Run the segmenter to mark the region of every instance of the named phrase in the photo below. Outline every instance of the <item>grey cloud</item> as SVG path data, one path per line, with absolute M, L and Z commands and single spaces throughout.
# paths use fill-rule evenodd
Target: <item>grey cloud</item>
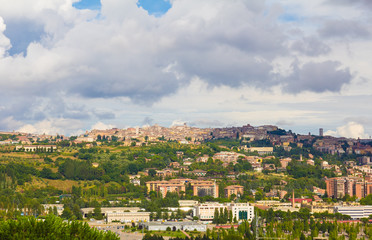
M 338 92 L 344 84 L 348 84 L 352 79 L 352 75 L 348 68 L 342 68 L 340 62 L 334 61 L 327 61 L 318 63 L 313 62 L 309 62 L 300 67 L 296 61 L 293 65 L 293 73 L 287 78 L 283 80 L 287 83 L 283 90 L 292 93 L 296 93 L 304 91 L 310 91 L 319 93 L 329 91 L 334 92 Z
M 110 119 L 114 119 L 116 118 L 116 114 L 110 111 L 99 111 L 95 110 L 93 111 L 95 116 L 99 118 L 97 119 L 103 120 Z
M 372 123 L 372 118 L 370 117 L 358 117 L 354 116 L 356 117 L 351 117 L 345 118 L 344 122 L 354 122 L 365 125 L 371 125 Z
M 149 126 L 153 125 L 154 119 L 152 119 L 152 118 L 147 116 L 147 118 L 146 116 L 142 122 L 142 125 L 151 125 Z
M 307 37 L 300 40 L 295 41 L 291 46 L 292 50 L 300 52 L 308 56 L 315 56 L 324 55 L 330 53 L 331 49 L 328 45 L 324 43 L 317 38 L 313 37 Z
M 369 0 L 328 0 L 327 2 L 328 4 L 341 5 L 349 5 L 361 7 L 365 7 L 372 8 L 372 2 Z
M 343 38 L 347 37 L 352 38 L 366 38 L 370 37 L 371 34 L 367 28 L 361 23 L 357 21 L 349 20 L 329 20 L 324 23 L 324 25 L 319 31 L 320 36 L 331 38 Z
M 5 19 L 6 29 L 4 33 L 10 40 L 12 45 L 11 49 L 9 49 L 9 54 L 11 55 L 23 53 L 26 54 L 28 45 L 32 42 L 36 42 L 40 41 L 44 33 L 44 30 L 42 25 L 32 21 L 28 19 Z
M 294 122 L 286 120 L 279 120 L 276 124 L 276 125 L 281 126 L 291 126 L 295 125 Z

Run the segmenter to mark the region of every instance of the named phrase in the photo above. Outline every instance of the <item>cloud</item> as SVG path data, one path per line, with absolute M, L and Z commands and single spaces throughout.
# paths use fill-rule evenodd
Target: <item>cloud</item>
M 24 19 L 21 20 L 17 19 L 11 19 L 6 22 L 6 30 L 4 33 L 10 40 L 12 46 L 9 50 L 9 54 L 12 55 L 23 53 L 26 54 L 27 52 L 27 48 L 31 42 L 37 42 L 41 40 L 44 33 L 43 25 L 39 23 L 34 22 L 30 22 Z
M 323 27 L 319 29 L 319 34 L 324 37 L 330 38 L 334 37 L 335 38 L 369 38 L 371 34 L 367 27 L 362 23 L 358 21 L 354 20 L 347 20 L 343 19 L 341 20 L 329 20 L 324 23 Z
M 105 119 L 115 119 L 116 116 L 114 112 L 102 110 L 94 110 L 94 115 L 98 118 L 102 120 Z
M 109 124 L 105 124 L 101 122 L 98 122 L 92 126 L 91 129 L 94 130 L 92 129 L 99 130 L 106 130 L 114 128 L 116 126 Z
M 6 31 L 6 26 L 2 17 L 0 15 L 0 59 L 4 56 L 7 50 L 10 49 L 11 45 L 10 41 L 4 34 L 5 29 Z
M 355 122 L 348 122 L 346 125 L 338 127 L 336 131 L 334 131 L 330 130 L 325 132 L 325 135 L 329 135 L 341 137 L 352 138 L 356 138 L 354 139 L 361 138 L 368 138 L 369 136 L 369 134 L 365 133 L 365 130 L 363 125 Z
M 147 117 L 144 118 L 141 125 L 148 125 L 149 126 L 153 125 L 154 119 L 152 119 L 152 118 L 147 116 Z
M 310 91 L 319 93 L 328 91 L 335 92 L 340 91 L 341 87 L 346 84 L 350 83 L 352 79 L 352 75 L 348 68 L 343 68 L 340 62 L 336 61 L 327 61 L 323 62 L 310 62 L 306 63 L 302 66 L 299 66 L 297 61 L 293 63 L 293 70 L 292 74 L 285 79 L 286 84 L 284 89 L 288 92 L 293 93 L 297 93 L 303 91 Z
M 339 93 L 343 87 L 352 85 L 352 72 L 368 72 L 369 61 L 358 58 L 358 65 L 343 53 L 343 47 L 336 44 L 344 35 L 353 43 L 355 37 L 365 41 L 370 25 L 356 14 L 339 21 L 338 13 L 329 11 L 320 0 L 301 3 L 294 0 L 275 3 L 271 1 L 219 0 L 172 0 L 170 9 L 160 17 L 149 15 L 147 11 L 137 6 L 137 0 L 102 0 L 99 10 L 75 9 L 76 0 L 36 0 L 31 2 L 23 0 L 0 0 L 0 34 L 0 118 L 4 119 L 10 117 L 18 124 L 35 126 L 44 120 L 57 119 L 69 119 L 84 120 L 85 129 L 106 118 L 120 126 L 120 120 L 133 121 L 129 125 L 138 125 L 145 116 L 151 116 L 161 123 L 170 124 L 171 119 L 187 119 L 195 124 L 221 124 L 208 119 L 220 119 L 218 115 L 210 116 L 207 107 L 204 114 L 195 110 L 204 104 L 219 111 L 214 105 L 232 99 L 234 95 L 226 96 L 227 89 L 242 96 L 242 89 L 272 93 L 274 98 L 293 96 L 294 102 L 301 98 L 298 93 L 315 92 L 314 98 L 333 93 Z M 199 79 L 208 90 L 196 88 L 180 101 L 194 102 L 188 109 L 180 109 L 175 100 L 182 90 L 192 85 L 192 79 Z M 224 91 L 205 102 L 206 96 L 195 97 L 199 94 L 208 94 L 213 88 Z M 297 18 L 286 21 L 280 19 L 290 9 L 295 9 Z M 254 98 L 247 98 L 247 104 L 255 100 L 259 108 L 265 108 L 261 94 Z M 368 49 L 370 43 L 363 43 L 367 45 L 351 44 L 351 48 Z M 169 101 L 154 113 L 152 109 L 164 99 Z M 297 59 L 290 74 L 281 72 Z M 220 112 L 232 112 L 235 105 L 225 106 Z M 321 7 L 316 13 L 308 10 L 312 4 Z M 0 127 L 9 128 L 12 124 L 0 122 Z M 244 106 L 248 108 L 234 110 L 249 112 L 252 106 Z M 176 108 L 179 116 L 168 117 Z M 125 118 L 129 115 L 136 115 L 137 119 Z M 235 122 L 228 118 L 219 121 Z M 366 74 L 365 79 L 369 79 L 372 74 Z M 318 16 L 327 16 L 326 21 Z
M 189 126 L 204 127 L 220 127 L 224 125 L 221 121 L 217 120 L 200 119 L 199 120 L 195 120 L 187 124 L 191 125 Z
M 291 45 L 291 49 L 302 53 L 308 56 L 315 56 L 324 55 L 330 53 L 331 49 L 328 45 L 324 43 L 317 38 L 313 37 L 307 37 L 296 41 Z
M 285 120 L 278 120 L 280 121 L 276 122 L 276 125 L 281 126 L 291 126 L 295 125 L 295 123 L 291 121 Z
M 372 8 L 372 2 L 369 0 L 330 0 L 326 1 L 330 4 L 339 5 L 355 6 L 363 8 L 367 7 L 368 8 Z
M 18 129 L 15 131 L 24 133 L 43 134 L 53 135 L 58 134 L 69 134 L 73 132 L 76 132 L 78 129 L 83 127 L 83 123 L 81 121 L 73 119 L 65 119 L 61 118 L 59 119 L 48 119 L 37 122 L 33 124 L 26 124 L 22 126 Z

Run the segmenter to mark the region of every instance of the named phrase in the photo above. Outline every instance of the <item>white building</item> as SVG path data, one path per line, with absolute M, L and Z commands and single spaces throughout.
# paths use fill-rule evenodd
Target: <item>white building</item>
M 194 207 L 200 202 L 193 200 L 179 200 L 178 203 L 179 201 L 179 206 L 182 207 Z
M 167 231 L 165 230 L 170 229 L 173 231 L 181 230 L 186 231 L 192 231 L 197 230 L 195 231 L 205 232 L 207 228 L 207 226 L 206 225 L 194 222 L 142 222 L 138 225 L 142 225 L 146 230 L 151 231 Z
M 198 217 L 200 220 L 211 221 L 213 220 L 215 211 L 216 209 L 219 211 L 223 210 L 226 208 L 227 210 L 232 212 L 232 216 L 234 220 L 235 218 L 239 221 L 245 220 L 252 221 L 252 220 L 254 216 L 254 207 L 249 205 L 249 203 L 224 203 L 224 204 L 213 202 L 215 203 L 205 203 L 197 205 L 194 209 L 194 216 Z
M 372 216 L 372 205 L 366 205 L 364 206 L 335 206 L 334 208 L 334 212 L 336 213 L 340 213 L 344 215 L 348 215 L 353 219 L 368 218 L 371 214 Z
M 49 213 L 50 210 L 54 211 L 54 209 L 55 207 L 59 216 L 63 213 L 64 207 L 64 205 L 62 204 L 42 204 L 43 208 L 44 208 L 44 212 Z
M 144 221 L 146 218 L 148 222 L 149 220 L 149 215 L 150 213 L 143 212 L 139 212 L 141 209 L 137 207 L 103 207 L 105 208 L 101 208 L 101 212 L 104 218 L 110 219 L 110 221 L 115 220 L 121 221 L 122 218 L 124 222 L 125 221 L 130 218 L 129 222 L 134 221 L 139 221 L 136 219 L 142 220 L 142 217 Z M 82 212 L 84 218 L 87 218 L 89 213 L 93 213 L 94 209 L 95 208 L 81 208 L 81 212 Z M 146 216 L 142 216 L 142 214 L 148 214 L 147 219 Z M 141 214 L 136 214 L 139 213 Z M 120 217 L 121 219 L 118 218 Z
M 232 211 L 232 216 L 234 220 L 235 218 L 239 221 L 244 220 L 246 220 L 250 222 L 253 220 L 254 214 L 254 207 L 249 205 L 249 203 L 233 203 L 228 210 Z

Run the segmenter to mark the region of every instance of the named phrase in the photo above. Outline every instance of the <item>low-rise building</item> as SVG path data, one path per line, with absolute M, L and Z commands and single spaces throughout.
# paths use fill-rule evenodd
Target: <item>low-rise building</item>
M 150 212 L 107 212 L 106 215 L 106 219 L 107 223 L 118 221 L 125 223 L 134 222 L 149 222 L 150 220 Z
M 207 228 L 206 224 L 202 224 L 195 222 L 141 222 L 139 225 L 143 227 L 145 229 L 149 231 L 166 231 L 170 229 L 172 231 L 182 230 L 185 231 L 192 231 L 197 230 L 195 231 L 205 232 Z
M 44 209 L 44 213 L 50 213 L 50 211 L 54 212 L 56 210 L 58 215 L 61 215 L 62 214 L 64 209 L 64 205 L 62 204 L 42 204 L 42 205 Z
M 140 208 L 136 207 L 107 207 L 105 208 L 101 208 L 101 212 L 103 216 L 103 217 L 107 217 L 107 214 L 110 213 L 124 213 L 126 212 L 135 213 L 140 211 Z M 95 208 L 81 208 L 81 212 L 82 212 L 84 218 L 87 218 L 89 213 L 93 213 L 94 209 Z
M 224 211 L 225 208 L 232 213 L 232 217 L 238 221 L 246 220 L 251 222 L 254 216 L 254 207 L 252 206 L 248 203 L 224 203 L 224 204 L 214 202 L 216 203 L 204 203 L 197 205 L 194 209 L 194 216 L 198 217 L 200 220 L 205 221 L 211 221 L 213 220 L 216 209 L 220 212 L 220 211 Z
M 371 215 L 372 215 L 372 205 L 367 205 L 363 206 L 335 206 L 334 208 L 334 212 L 336 213 L 340 213 L 345 215 L 349 215 L 352 219 L 356 219 L 367 218 Z

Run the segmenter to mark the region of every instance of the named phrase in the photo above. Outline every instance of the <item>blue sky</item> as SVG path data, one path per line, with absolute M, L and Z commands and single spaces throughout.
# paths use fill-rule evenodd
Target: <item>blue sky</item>
M 73 6 L 78 9 L 86 9 L 99 10 L 101 8 L 101 4 L 100 0 L 81 0 L 81 1 L 74 3 Z
M 169 1 L 163 0 L 139 0 L 137 4 L 139 6 L 147 10 L 150 15 L 160 16 L 164 14 L 171 8 L 171 4 Z
M 141 7 L 146 10 L 147 10 L 150 15 L 160 16 L 164 14 L 171 8 L 171 4 L 169 1 L 165 0 L 140 0 L 137 2 L 137 6 Z M 80 0 L 82 1 L 73 4 L 74 7 L 78 9 L 87 9 L 98 10 L 101 8 L 101 4 L 100 0 Z

